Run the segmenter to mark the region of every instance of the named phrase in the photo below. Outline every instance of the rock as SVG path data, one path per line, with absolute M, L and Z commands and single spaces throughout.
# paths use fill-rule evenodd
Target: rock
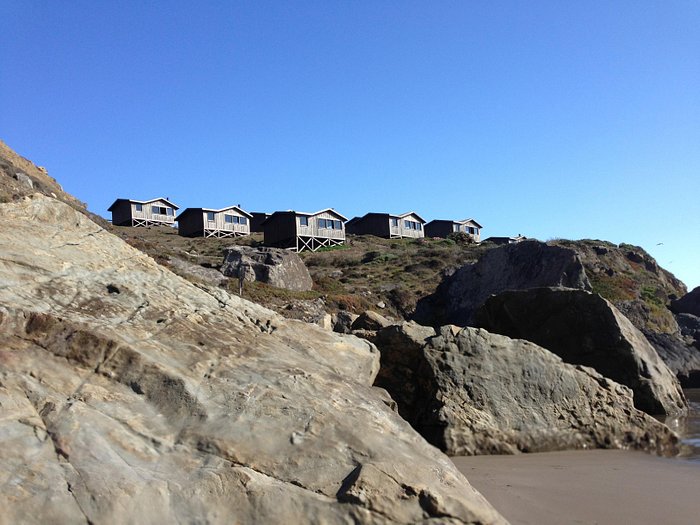
M 484 254 L 476 263 L 465 265 L 443 280 L 434 294 L 420 300 L 417 305 L 414 319 L 420 323 L 434 326 L 448 324 L 463 326 L 472 324 L 474 313 L 490 295 L 507 290 L 515 290 L 546 286 L 558 286 L 590 290 L 590 285 L 583 266 L 578 256 L 574 250 L 557 246 L 550 246 L 539 241 L 529 240 L 492 249 Z
M 332 330 L 333 328 L 333 320 L 331 314 L 326 313 L 319 321 L 317 324 L 323 328 L 327 330 Z
M 675 316 L 682 336 L 686 337 L 693 340 L 696 347 L 700 348 L 700 317 L 691 314 L 681 313 Z
M 634 392 L 634 403 L 637 408 L 651 414 L 677 415 L 686 412 L 687 406 L 679 382 L 641 332 L 634 327 L 612 304 L 598 295 L 580 290 L 545 288 L 530 290 L 505 292 L 490 298 L 476 314 L 477 325 L 492 332 L 531 341 L 559 355 L 565 362 L 592 367 L 604 376 L 627 386 Z
M 192 285 L 61 202 L 39 195 L 0 205 L 0 402 L 0 469 L 2 521 L 10 523 L 78 522 L 99 523 L 380 523 L 395 522 L 506 523 L 440 452 L 426 443 L 386 404 L 387 399 L 371 386 L 378 370 L 378 351 L 365 341 L 281 317 L 267 309 L 218 290 L 208 291 Z
M 528 341 L 516 340 L 479 329 L 468 327 L 455 332 L 453 327 L 442 327 L 438 335 L 430 337 L 430 328 L 401 325 L 380 330 L 378 343 L 382 356 L 382 366 L 376 384 L 385 388 L 398 403 L 399 411 L 424 437 L 450 455 L 507 454 L 581 448 L 630 448 L 654 451 L 661 454 L 677 454 L 678 438 L 669 428 L 634 407 L 631 390 L 602 376 L 588 367 L 563 363 L 560 357 Z
M 382 301 L 379 301 L 376 305 L 377 307 L 381 309 L 385 309 L 386 308 L 386 304 Z
M 308 323 L 324 326 L 327 320 L 326 318 L 327 314 L 325 301 L 321 298 L 311 300 L 295 299 L 287 303 L 280 309 L 280 313 L 286 318 L 299 320 Z
M 312 290 L 313 282 L 307 268 L 297 253 L 282 249 L 265 247 L 232 246 L 224 250 L 224 261 L 220 270 L 225 276 L 238 278 L 243 268 L 245 281 L 259 281 L 278 288 L 300 291 Z
M 692 339 L 687 342 L 679 337 L 669 334 L 647 333 L 646 336 L 670 370 L 675 374 L 683 388 L 700 388 L 700 345 L 697 345 L 697 340 Z M 696 318 L 698 322 L 700 325 L 700 318 Z
M 700 317 L 700 287 L 697 287 L 679 299 L 671 302 L 670 308 L 675 314 L 685 313 Z
M 344 310 L 342 310 L 332 315 L 333 331 L 346 334 L 351 332 L 351 328 L 352 324 L 359 316 L 351 312 Z
M 397 403 L 399 414 L 410 423 L 415 412 L 416 396 L 421 394 L 415 386 L 422 380 L 416 376 L 417 370 L 417 364 L 421 362 L 422 350 L 428 339 L 436 334 L 433 328 L 420 325 L 412 321 L 396 325 L 387 326 L 378 332 L 372 340 L 380 350 L 381 356 L 381 366 L 374 384 L 380 387 L 386 389 Z
M 686 293 L 685 285 L 669 272 L 660 267 L 653 257 L 640 247 L 627 244 L 617 245 L 603 241 L 593 240 L 581 240 L 577 241 L 557 240 L 555 244 L 572 249 L 577 253 L 585 269 L 593 291 L 599 293 L 614 304 L 632 323 L 636 327 L 644 333 L 650 332 L 671 334 L 678 330 L 672 314 L 666 307 L 669 302 Z
M 14 178 L 19 182 L 25 186 L 30 189 L 34 189 L 34 184 L 32 179 L 29 176 L 22 172 L 16 172 Z
M 390 325 L 392 322 L 381 315 L 373 311 L 369 310 L 359 315 L 353 322 L 351 326 L 351 331 L 360 330 L 367 330 L 376 331 Z
M 216 287 L 225 286 L 228 280 L 221 272 L 211 268 L 207 268 L 200 265 L 191 263 L 177 257 L 170 257 L 168 260 L 168 265 L 171 270 L 178 275 L 185 278 L 191 282 L 197 282 L 209 286 Z

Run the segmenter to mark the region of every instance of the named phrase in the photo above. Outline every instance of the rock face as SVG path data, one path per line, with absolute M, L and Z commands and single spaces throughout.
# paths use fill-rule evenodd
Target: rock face
M 359 315 L 353 322 L 351 326 L 351 330 L 365 330 L 376 331 L 389 325 L 392 323 L 383 316 L 374 311 L 368 310 Z
M 598 295 L 580 290 L 544 288 L 530 290 L 507 292 L 491 297 L 478 312 L 476 316 L 477 325 L 490 331 L 516 338 L 527 339 L 559 355 L 565 362 L 592 367 L 603 375 L 627 386 L 634 392 L 634 403 L 637 408 L 651 414 L 679 415 L 688 409 L 678 381 L 643 335 L 610 303 Z
M 700 317 L 700 287 L 697 287 L 679 299 L 671 302 L 670 308 L 673 312 L 678 314 L 683 313 L 689 314 Z
M 700 318 L 686 314 L 681 314 L 676 316 L 683 325 L 680 332 L 694 333 L 694 338 L 687 337 L 688 341 L 674 335 L 653 333 L 645 335 L 649 341 L 655 348 L 660 356 L 669 368 L 676 376 L 683 388 L 700 388 Z M 688 329 L 689 326 L 696 326 L 695 330 Z
M 347 334 L 351 332 L 351 327 L 353 322 L 357 319 L 358 315 L 351 312 L 344 310 L 342 310 L 332 315 L 332 321 L 333 331 Z
M 301 259 L 296 253 L 286 250 L 276 248 L 262 247 L 233 246 L 224 250 L 224 261 L 221 268 L 221 272 L 228 277 L 239 277 L 242 270 L 246 281 L 259 281 L 275 287 L 299 291 L 311 290 L 313 282 L 307 268 Z
M 474 490 L 448 459 L 426 443 L 386 405 L 387 399 L 371 386 L 378 369 L 377 351 L 366 342 L 295 321 L 287 321 L 272 312 L 219 290 L 195 287 L 59 201 L 38 195 L 0 206 L 0 465 L 2 520 L 11 523 L 81 522 L 98 523 L 375 523 L 398 522 L 505 523 L 498 513 Z
M 491 250 L 482 256 L 476 263 L 463 266 L 440 284 L 434 294 L 423 299 L 417 305 L 414 319 L 420 323 L 434 326 L 448 324 L 463 326 L 472 324 L 474 313 L 490 295 L 507 290 L 516 290 L 547 286 L 558 286 L 590 290 L 590 286 L 583 266 L 576 252 L 570 249 L 551 245 L 532 240 L 505 246 Z
M 512 339 L 475 328 L 442 327 L 436 336 L 432 328 L 406 325 L 387 327 L 379 333 L 378 341 L 383 363 L 376 384 L 387 389 L 398 405 L 399 411 L 427 439 L 451 455 L 506 454 L 577 448 L 638 448 L 668 454 L 677 453 L 677 436 L 655 419 L 634 408 L 631 390 L 605 378 L 590 368 L 566 364 L 556 355 L 530 342 Z

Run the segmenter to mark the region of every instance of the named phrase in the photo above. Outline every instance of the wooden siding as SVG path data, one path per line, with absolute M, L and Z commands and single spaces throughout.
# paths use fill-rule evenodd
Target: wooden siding
M 425 235 L 432 237 L 441 237 L 446 238 L 450 233 L 457 232 L 464 232 L 471 236 L 476 242 L 480 242 L 480 229 L 471 220 L 465 223 L 461 223 L 456 221 L 444 220 L 434 220 L 425 225 Z M 476 233 L 470 233 L 468 228 L 476 228 Z
M 132 220 L 143 220 L 156 222 L 160 222 L 168 224 L 174 224 L 175 220 L 175 210 L 167 203 L 161 200 L 157 200 L 155 201 L 141 204 L 141 203 L 130 202 Z M 162 214 L 153 212 L 153 207 L 165 208 L 172 210 L 172 215 Z M 141 211 L 136 210 L 139 203 L 141 206 Z
M 390 220 L 396 218 L 391 216 L 389 223 L 392 237 L 395 236 L 413 238 L 424 238 L 424 231 L 423 222 L 419 217 L 414 214 L 410 214 L 403 217 L 398 217 L 398 227 L 392 226 L 391 227 L 392 221 Z M 408 228 L 405 221 L 413 222 L 418 224 L 420 229 L 416 229 Z
M 341 244 L 345 241 L 345 235 L 344 218 L 330 211 L 326 211 L 313 215 L 300 214 L 291 212 L 276 212 L 267 219 L 263 227 L 264 231 L 264 241 L 266 245 L 299 250 L 310 249 L 314 250 L 320 247 Z M 340 229 L 319 228 L 319 219 L 326 219 L 340 222 Z M 301 224 L 302 218 L 306 218 L 308 222 L 307 227 Z
M 332 239 L 345 239 L 345 234 L 344 221 L 334 214 L 329 212 L 326 212 L 311 216 L 296 215 L 296 224 L 297 236 L 316 237 L 320 237 Z M 339 229 L 321 228 L 317 225 L 319 224 L 318 219 L 327 219 L 340 222 L 341 228 Z M 302 217 L 307 217 L 308 226 L 302 226 L 301 221 Z
M 126 201 L 120 201 L 115 204 L 112 208 L 112 224 L 120 226 L 131 226 L 131 210 L 130 203 Z
M 233 232 L 245 235 L 250 234 L 250 219 L 233 208 L 217 212 L 203 212 L 203 222 L 205 229 L 218 231 Z M 227 215 L 246 219 L 246 224 L 227 223 L 225 219 L 226 214 Z M 208 220 L 208 213 L 214 213 L 214 221 Z

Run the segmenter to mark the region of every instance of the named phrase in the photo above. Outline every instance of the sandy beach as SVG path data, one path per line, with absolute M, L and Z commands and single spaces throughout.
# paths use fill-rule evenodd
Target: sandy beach
M 510 456 L 453 457 L 453 462 L 475 487 L 513 524 L 619 524 L 623 523 L 652 524 L 700 524 L 700 462 L 676 459 L 665 459 L 638 452 L 611 450 L 593 450 L 589 451 L 571 451 Z

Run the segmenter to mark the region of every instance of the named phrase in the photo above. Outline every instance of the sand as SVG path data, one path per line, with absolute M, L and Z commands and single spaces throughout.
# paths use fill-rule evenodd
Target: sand
M 499 456 L 453 457 L 453 462 L 475 487 L 513 524 L 619 524 L 624 523 L 647 524 L 700 524 L 700 462 L 677 459 L 665 459 L 638 452 L 610 450 L 594 450 Z

